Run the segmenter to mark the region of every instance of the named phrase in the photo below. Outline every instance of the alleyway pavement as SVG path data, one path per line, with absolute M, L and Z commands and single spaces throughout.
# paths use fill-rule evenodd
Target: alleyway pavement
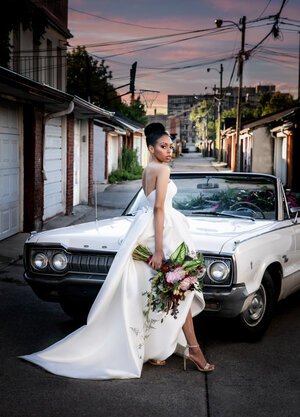
M 128 181 L 116 184 L 102 184 L 98 185 L 97 193 L 95 193 L 95 202 L 94 206 L 82 205 L 75 206 L 72 215 L 60 215 L 48 221 L 44 224 L 44 231 L 86 222 L 119 216 L 127 206 L 135 194 L 141 186 L 141 180 L 135 181 Z M 211 172 L 227 170 L 225 164 L 215 162 L 215 158 L 203 158 L 201 154 L 197 153 L 189 153 L 178 157 L 173 160 L 171 170 L 174 172 Z M 0 242 L 0 271 L 11 263 L 22 262 L 23 246 L 30 233 L 19 233 Z

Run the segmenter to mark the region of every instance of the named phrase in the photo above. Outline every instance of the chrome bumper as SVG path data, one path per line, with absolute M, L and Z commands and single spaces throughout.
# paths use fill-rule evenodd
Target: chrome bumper
M 247 306 L 250 302 L 253 294 L 249 294 L 245 286 L 237 286 L 231 288 L 230 291 L 226 291 L 219 290 L 209 291 L 204 289 L 204 292 L 203 292 L 206 305 L 204 312 L 208 315 L 219 317 L 225 317 L 232 318 L 237 316 L 244 311 Z

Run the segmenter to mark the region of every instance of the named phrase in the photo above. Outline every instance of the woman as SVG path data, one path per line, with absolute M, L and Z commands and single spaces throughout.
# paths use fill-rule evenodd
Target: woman
M 144 171 L 142 183 L 147 205 L 135 218 L 115 258 L 108 275 L 90 311 L 86 324 L 62 340 L 40 352 L 21 357 L 38 365 L 55 374 L 73 378 L 92 379 L 116 379 L 137 378 L 141 376 L 143 364 L 148 361 L 154 365 L 165 365 L 165 359 L 172 355 L 177 347 L 185 346 L 184 363 L 185 369 L 187 359 L 193 362 L 199 371 L 209 372 L 214 370 L 214 366 L 207 363 L 196 339 L 191 313 L 197 314 L 205 307 L 202 293 L 189 291 L 185 299 L 179 306 L 179 311 L 176 321 L 169 313 L 161 323 L 161 314 L 153 313 L 151 317 L 152 327 L 146 326 L 143 312 L 147 301 L 144 293 L 149 290 L 149 280 L 161 266 L 164 258 L 168 258 L 183 240 L 192 249 L 193 247 L 186 218 L 172 207 L 172 198 L 176 192 L 176 186 L 170 179 L 170 170 L 167 164 L 172 158 L 173 143 L 161 123 L 152 123 L 144 129 L 151 160 Z M 153 254 L 149 267 L 146 263 L 132 260 L 132 252 L 138 244 L 147 245 Z

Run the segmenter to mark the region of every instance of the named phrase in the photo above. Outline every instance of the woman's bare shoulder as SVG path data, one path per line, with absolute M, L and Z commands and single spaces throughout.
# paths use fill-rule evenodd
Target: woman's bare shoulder
M 150 163 L 145 167 L 144 172 L 144 174 L 151 173 L 157 175 L 165 173 L 168 174 L 170 173 L 170 168 L 169 166 L 165 164 L 160 164 L 156 163 L 154 164 Z
M 168 165 L 164 164 L 156 164 L 156 167 L 154 168 L 157 174 L 158 175 L 162 174 L 169 175 L 170 173 L 170 167 Z

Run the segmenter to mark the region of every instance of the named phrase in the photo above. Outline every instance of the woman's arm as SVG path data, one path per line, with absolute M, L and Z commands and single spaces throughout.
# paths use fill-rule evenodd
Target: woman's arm
M 156 197 L 154 207 L 154 221 L 155 243 L 155 251 L 150 262 L 151 267 L 155 269 L 160 269 L 161 265 L 164 258 L 163 247 L 164 218 L 164 206 L 167 190 L 170 174 L 170 168 L 165 165 L 161 165 L 158 170 L 156 184 Z

